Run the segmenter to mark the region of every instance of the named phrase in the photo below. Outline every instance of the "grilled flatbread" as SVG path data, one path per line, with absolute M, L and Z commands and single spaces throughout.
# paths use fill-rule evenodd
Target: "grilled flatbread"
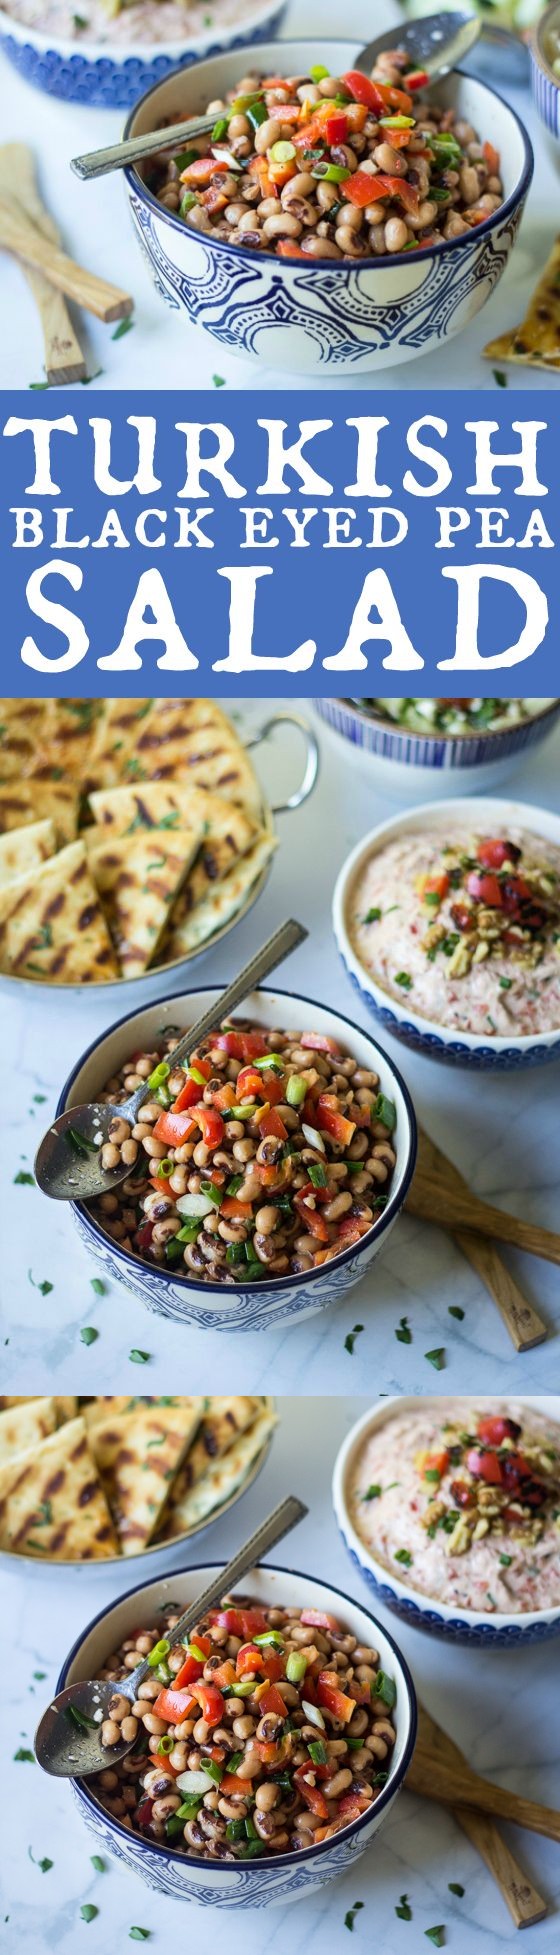
M 220 796 L 201 789 L 184 787 L 180 784 L 154 782 L 141 789 L 124 788 L 91 794 L 90 802 L 96 825 L 103 832 L 136 837 L 145 828 L 154 832 L 154 838 L 175 836 L 179 828 L 200 828 L 201 842 L 196 858 L 173 908 L 172 927 L 184 922 L 196 904 L 204 900 L 248 851 L 256 837 L 255 825 L 242 809 Z M 96 847 L 95 828 L 89 831 L 89 849 Z
M 226 926 L 243 907 L 253 886 L 264 872 L 277 846 L 277 840 L 270 830 L 263 830 L 246 854 L 238 861 L 221 882 L 214 886 L 209 894 L 184 916 L 174 910 L 165 947 L 166 963 L 186 956 Z
M 199 1424 L 204 1402 L 202 1398 L 182 1397 L 157 1405 L 139 1405 L 135 1411 L 111 1415 L 89 1427 L 90 1444 L 102 1477 L 124 1555 L 137 1553 L 146 1547 L 156 1532 L 169 1495 L 172 1482 Z
M 520 326 L 492 341 L 484 349 L 484 357 L 554 371 L 560 371 L 560 236 L 556 241 L 533 294 L 525 318 Z
M 34 773 L 38 752 L 47 715 L 47 702 L 31 699 L 5 699 L 0 701 L 0 782 L 7 782 Z
M 46 820 L 52 820 L 59 844 L 64 845 L 74 840 L 77 832 L 79 801 L 77 789 L 73 784 L 61 781 L 51 782 L 18 779 L 9 785 L 0 785 L 0 833 L 6 833 L 23 826 Z
M 160 700 L 155 700 L 136 738 L 135 751 L 125 766 L 123 778 L 133 782 L 151 779 L 189 783 L 215 791 L 244 808 L 258 823 L 262 818 L 262 792 L 249 759 L 228 718 L 214 702 L 209 700 Z
M 181 1500 L 175 1501 L 163 1529 L 165 1539 L 173 1538 L 188 1531 L 209 1517 L 215 1507 L 224 1503 L 239 1490 L 274 1428 L 277 1419 L 272 1411 L 266 1410 L 261 1413 L 247 1431 L 243 1433 L 226 1452 L 224 1456 L 214 1460 Z
M 152 704 L 151 699 L 111 699 L 102 702 L 102 710 L 95 727 L 88 763 L 92 786 L 99 788 L 116 784 L 122 777 L 127 762 L 135 753 L 136 736 Z
M 94 699 L 62 698 L 46 701 L 47 714 L 34 772 L 38 778 L 55 779 L 61 774 L 65 780 L 76 782 L 81 790 L 87 777 L 90 754 L 97 722 L 103 710 L 103 702 Z
M 52 1401 L 56 1410 L 56 1421 L 58 1425 L 77 1416 L 78 1401 L 76 1396 L 55 1396 Z M 0 1396 L 0 1412 L 16 1407 L 38 1403 L 40 1394 L 29 1397 L 20 1397 Z
M 206 1473 L 213 1461 L 223 1457 L 239 1437 L 256 1419 L 263 1406 L 262 1399 L 250 1396 L 209 1397 L 206 1403 L 206 1409 L 196 1437 L 178 1473 L 172 1489 L 164 1530 L 165 1536 L 174 1534 L 173 1511 Z
M 55 1401 L 49 1396 L 21 1402 L 0 1412 L 0 1466 L 11 1457 L 36 1446 L 56 1429 L 58 1422 Z
M 84 1406 L 83 1416 L 89 1431 L 100 1424 L 124 1415 L 131 1417 L 139 1411 L 152 1408 L 179 1407 L 185 1404 L 189 1407 L 188 1417 L 193 1403 L 191 1399 L 185 1400 L 180 1396 L 144 1396 L 124 1394 L 120 1395 L 96 1397 Z M 202 1410 L 205 1400 L 200 1400 Z
M 43 1559 L 88 1561 L 108 1558 L 119 1553 L 117 1539 L 97 1470 L 88 1447 L 84 1419 L 78 1418 L 65 1424 L 37 1446 L 21 1453 L 0 1467 L 0 1547 L 16 1553 L 35 1554 Z
M 200 829 L 190 831 L 183 829 L 169 833 L 140 832 L 131 837 L 101 840 L 95 847 L 90 840 L 87 859 L 93 879 L 101 897 L 122 973 L 126 977 L 141 975 L 156 955 L 163 934 L 167 926 L 172 905 L 198 850 L 202 833 Z
M 86 853 L 82 843 L 75 842 L 43 864 L 40 870 L 18 879 L 0 891 L 0 969 L 16 976 L 42 979 L 55 983 L 106 981 L 119 975 L 104 916 L 87 867 Z
M 52 856 L 56 849 L 56 836 L 52 822 L 48 820 L 28 825 L 0 836 L 0 887 L 40 867 L 43 861 Z

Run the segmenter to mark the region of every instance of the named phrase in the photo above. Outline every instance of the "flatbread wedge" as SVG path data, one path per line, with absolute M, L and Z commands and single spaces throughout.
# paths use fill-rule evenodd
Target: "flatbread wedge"
M 43 864 L 40 870 L 18 879 L 0 890 L 0 969 L 13 975 L 40 979 L 53 983 L 86 983 L 118 977 L 119 973 L 101 906 L 87 867 L 84 845 L 76 841 Z
M 141 699 L 110 699 L 102 702 L 102 709 L 95 726 L 88 763 L 91 786 L 96 788 L 109 787 L 118 783 L 122 777 L 128 760 L 134 755 L 136 736 L 152 704 L 151 698 Z
M 560 236 L 556 241 L 532 296 L 526 315 L 521 325 L 490 342 L 484 349 L 484 356 L 489 359 L 501 360 L 515 364 L 537 367 L 549 371 L 560 370 Z
M 213 1396 L 207 1400 L 204 1414 L 196 1437 L 178 1473 L 171 1492 L 168 1514 L 164 1531 L 173 1535 L 173 1511 L 206 1473 L 212 1462 L 224 1456 L 241 1434 L 253 1424 L 263 1407 L 263 1400 L 255 1396 Z
M 193 1400 L 185 1400 L 180 1396 L 141 1396 L 124 1394 L 120 1395 L 95 1397 L 83 1407 L 83 1415 L 89 1431 L 97 1425 L 124 1415 L 133 1416 L 140 1410 L 172 1406 L 176 1408 L 186 1404 L 189 1408 L 188 1418 Z M 200 1400 L 202 1410 L 204 1406 L 204 1400 Z
M 110 1415 L 89 1428 L 90 1443 L 105 1487 L 123 1555 L 136 1554 L 146 1547 L 157 1531 L 175 1475 L 198 1427 L 204 1403 L 202 1398 L 182 1397 L 162 1405 L 141 1405 L 132 1413 Z
M 138 832 L 135 836 L 101 840 L 95 847 L 90 839 L 88 847 L 88 862 L 95 885 L 101 897 L 111 936 L 123 976 L 128 977 L 140 976 L 156 956 L 163 933 L 166 929 L 174 900 L 193 862 L 201 841 L 201 832 L 200 828 L 189 831 L 185 829 L 153 835 L 151 831 Z
M 34 772 L 47 714 L 47 702 L 33 699 L 2 699 L 0 703 L 0 781 L 5 782 L 18 779 Z
M 206 1471 L 185 1494 L 183 1498 L 174 1503 L 164 1523 L 162 1538 L 169 1539 L 187 1532 L 208 1518 L 215 1508 L 224 1504 L 241 1488 L 255 1462 L 269 1438 L 277 1421 L 273 1410 L 263 1410 L 247 1431 L 243 1432 L 225 1454 L 209 1464 Z
M 46 820 L 53 821 L 59 845 L 65 845 L 74 840 L 77 833 L 79 798 L 75 785 L 63 781 L 47 782 L 31 780 L 16 780 L 10 784 L 0 785 L 0 833 L 6 833 L 23 826 Z
M 201 789 L 185 787 L 181 784 L 153 782 L 142 788 L 122 788 L 92 794 L 89 801 L 97 826 L 88 832 L 88 849 L 96 847 L 96 827 L 104 833 L 137 836 L 143 828 L 151 830 L 155 837 L 176 835 L 178 829 L 199 827 L 201 838 L 196 858 L 187 875 L 173 911 L 173 923 L 182 922 L 197 904 L 206 898 L 250 848 L 257 835 L 254 823 L 243 810 L 220 796 Z
M 262 819 L 262 792 L 248 755 L 228 718 L 212 700 L 159 700 L 154 701 L 137 736 L 134 756 L 129 757 L 122 776 L 133 783 L 148 779 L 175 780 L 209 789 L 244 807 L 257 823 Z
M 96 1467 L 88 1447 L 84 1419 L 77 1418 L 66 1423 L 37 1446 L 17 1455 L 0 1468 L 0 1548 L 44 1559 L 81 1561 L 107 1559 L 119 1553 L 118 1542 Z
M 226 926 L 242 909 L 253 887 L 265 871 L 278 844 L 276 838 L 270 830 L 263 830 L 249 850 L 234 866 L 220 883 L 216 884 L 208 895 L 184 916 L 172 914 L 169 933 L 165 943 L 165 961 L 170 962 L 188 955 Z
M 77 1416 L 78 1400 L 76 1396 L 55 1396 L 52 1401 L 56 1410 L 56 1421 L 58 1425 Z M 39 1402 L 40 1395 L 33 1395 L 29 1397 L 9 1396 L 0 1397 L 0 1412 L 23 1405 L 35 1404 Z
M 45 701 L 46 717 L 34 772 L 41 779 L 55 779 L 61 775 L 65 780 L 76 782 L 81 790 L 87 777 L 90 753 L 97 721 L 103 710 L 103 702 L 94 699 L 62 698 Z
M 35 1447 L 56 1429 L 58 1422 L 55 1402 L 52 1397 L 43 1397 L 24 1402 L 0 1412 L 0 1467 L 11 1457 Z
M 51 821 L 47 820 L 25 826 L 0 836 L 0 887 L 40 867 L 43 861 L 52 856 L 56 850 L 56 837 L 54 827 Z

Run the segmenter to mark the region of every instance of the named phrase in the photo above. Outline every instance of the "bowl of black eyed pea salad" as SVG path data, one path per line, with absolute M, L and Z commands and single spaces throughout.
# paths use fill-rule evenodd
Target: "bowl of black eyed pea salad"
M 414 1686 L 397 1645 L 368 1609 L 329 1584 L 289 1569 L 268 1565 L 252 1573 L 248 1592 L 230 1594 L 195 1627 L 187 1646 L 174 1644 L 173 1629 L 180 1613 L 218 1572 L 217 1568 L 190 1568 L 139 1587 L 107 1608 L 78 1638 L 62 1669 L 57 1690 L 79 1679 L 100 1676 L 115 1682 L 111 1716 L 100 1729 L 99 1774 L 73 1784 L 79 1810 L 101 1845 L 160 1891 L 204 1905 L 245 1906 L 275 1904 L 314 1890 L 350 1866 L 373 1841 L 400 1791 L 417 1735 Z M 119 1682 L 144 1654 L 151 1668 L 133 1707 L 119 1690 Z M 126 1721 L 135 1746 L 119 1765 L 111 1767 L 111 1752 Z

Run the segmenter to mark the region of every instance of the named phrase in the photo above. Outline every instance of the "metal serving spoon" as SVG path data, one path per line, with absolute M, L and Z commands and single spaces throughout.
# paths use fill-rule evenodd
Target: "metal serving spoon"
M 354 68 L 369 74 L 378 54 L 393 47 L 405 47 L 415 64 L 434 80 L 455 68 L 470 50 L 482 30 L 479 18 L 461 11 L 442 13 L 405 23 L 374 39 L 355 57 Z M 83 180 L 89 181 L 138 162 L 162 150 L 177 147 L 184 142 L 211 133 L 218 117 L 213 113 L 196 119 L 192 118 L 77 157 L 71 161 L 71 169 Z
M 92 1103 L 66 1109 L 47 1130 L 39 1146 L 34 1165 L 35 1178 L 42 1191 L 52 1199 L 82 1201 L 112 1190 L 131 1174 L 131 1165 L 120 1164 L 116 1169 L 105 1169 L 101 1162 L 101 1148 L 109 1138 L 109 1125 L 117 1116 L 135 1126 L 143 1102 L 155 1090 L 148 1077 L 125 1102 L 117 1103 Z M 197 1022 L 187 1030 L 167 1058 L 172 1070 L 245 999 L 273 969 L 307 937 L 308 931 L 295 920 L 289 920 L 280 927 Z
M 143 1658 L 134 1669 L 117 1682 L 105 1680 L 86 1680 L 72 1684 L 56 1696 L 40 1720 L 34 1739 L 35 1754 L 40 1765 L 50 1775 L 65 1777 L 85 1777 L 115 1765 L 132 1750 L 137 1738 L 102 1748 L 100 1734 L 102 1721 L 110 1717 L 110 1703 L 118 1693 L 134 1703 L 143 1679 L 155 1673 L 147 1658 Z M 172 1631 L 173 1642 L 187 1641 L 195 1626 L 211 1607 L 222 1600 L 280 1539 L 306 1516 L 308 1509 L 297 1497 L 289 1496 L 275 1509 L 238 1552 L 179 1618 Z

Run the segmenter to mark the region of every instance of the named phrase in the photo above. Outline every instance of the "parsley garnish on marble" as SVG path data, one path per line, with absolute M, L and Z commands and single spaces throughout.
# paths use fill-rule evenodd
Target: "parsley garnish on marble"
M 344 1349 L 352 1356 L 354 1352 L 354 1346 L 356 1337 L 364 1330 L 363 1324 L 357 1324 L 344 1340 Z
M 400 1904 L 395 1907 L 395 1912 L 398 1918 L 408 1922 L 412 1920 L 412 1910 L 409 1904 L 408 1897 L 405 1893 L 400 1898 Z
M 407 1316 L 402 1316 L 399 1322 L 399 1326 L 395 1329 L 395 1335 L 398 1341 L 408 1345 L 412 1343 L 412 1333 L 409 1327 Z
M 363 1908 L 364 1904 L 360 1901 L 352 1905 L 354 1906 L 346 1913 L 344 1920 L 344 1925 L 349 1931 L 353 1931 L 356 1913 Z

